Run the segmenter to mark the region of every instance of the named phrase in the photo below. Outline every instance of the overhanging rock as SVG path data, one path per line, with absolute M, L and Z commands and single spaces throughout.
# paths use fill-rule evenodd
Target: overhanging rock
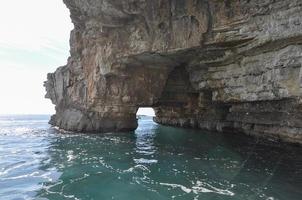
M 302 143 L 301 80 L 302 48 L 302 4 L 300 0 L 169 0 L 64 0 L 71 13 L 72 22 L 75 26 L 70 39 L 71 55 L 66 66 L 58 68 L 56 72 L 49 74 L 46 82 L 47 96 L 56 106 L 56 113 L 50 123 L 66 130 L 96 132 L 133 130 L 137 127 L 136 114 L 138 108 L 144 106 L 153 107 L 156 112 L 155 122 L 175 126 L 200 128 L 219 131 L 238 131 L 260 136 L 279 138 L 288 141 Z

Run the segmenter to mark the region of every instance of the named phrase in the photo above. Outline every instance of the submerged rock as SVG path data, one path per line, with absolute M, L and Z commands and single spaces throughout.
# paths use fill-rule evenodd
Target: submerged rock
M 172 0 L 168 1 L 162 0 L 64 0 L 71 13 L 71 19 L 75 26 L 70 39 L 71 55 L 66 66 L 58 68 L 56 72 L 49 74 L 45 84 L 47 95 L 56 106 L 56 114 L 52 118 L 50 123 L 67 130 L 76 131 L 117 131 L 134 130 L 137 126 L 136 113 L 138 108 L 145 106 L 154 107 L 156 114 L 155 121 L 162 124 L 185 127 L 190 127 L 221 131 L 238 131 L 261 136 L 278 138 L 288 141 L 302 143 L 301 80 L 302 48 L 302 4 L 300 0 Z

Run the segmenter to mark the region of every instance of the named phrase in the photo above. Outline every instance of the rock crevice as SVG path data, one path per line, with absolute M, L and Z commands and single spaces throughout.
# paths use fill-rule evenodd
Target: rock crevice
M 301 96 L 302 36 L 302 4 L 300 0 L 236 0 L 232 1 L 224 0 L 152 0 L 64 0 L 71 13 L 71 17 L 75 27 L 71 34 L 70 45 L 70 57 L 66 66 L 58 68 L 56 72 L 49 74 L 46 82 L 47 96 L 56 106 L 56 113 L 50 123 L 66 130 L 96 132 L 133 130 L 137 127 L 136 114 L 138 108 L 144 106 L 153 107 L 156 112 L 155 121 L 162 124 L 185 127 L 191 127 L 219 131 L 236 131 L 266 137 L 278 138 L 286 141 L 302 143 Z

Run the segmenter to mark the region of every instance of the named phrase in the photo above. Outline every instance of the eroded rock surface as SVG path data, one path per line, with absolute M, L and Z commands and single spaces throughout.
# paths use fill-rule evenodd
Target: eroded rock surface
M 144 106 L 153 107 L 156 112 L 155 121 L 162 124 L 185 127 L 192 127 L 218 131 L 236 131 L 261 136 L 277 138 L 288 141 L 302 143 L 301 69 L 302 59 L 302 0 L 88 0 L 64 0 L 71 13 L 71 17 L 75 26 L 70 39 L 71 55 L 66 66 L 58 68 L 56 72 L 49 75 L 46 83 L 47 95 L 56 106 L 56 113 L 51 120 L 52 124 L 67 130 L 96 132 L 134 130 L 137 126 L 136 115 L 137 109 Z

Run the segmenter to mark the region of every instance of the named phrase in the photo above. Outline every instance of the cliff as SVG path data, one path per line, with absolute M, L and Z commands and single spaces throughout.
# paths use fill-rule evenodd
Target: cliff
M 71 53 L 67 65 L 59 68 L 53 73 L 48 75 L 48 79 L 45 83 L 47 95 L 56 106 L 56 114 L 52 118 L 50 123 L 66 130 L 96 132 L 133 130 L 137 127 L 136 112 L 139 107 L 153 107 L 156 112 L 155 121 L 162 124 L 184 127 L 191 127 L 224 132 L 242 132 L 249 134 L 277 138 L 287 141 L 302 143 L 301 65 L 302 61 L 302 0 L 89 0 L 63 0 L 71 12 L 71 19 L 75 26 L 70 39 Z

